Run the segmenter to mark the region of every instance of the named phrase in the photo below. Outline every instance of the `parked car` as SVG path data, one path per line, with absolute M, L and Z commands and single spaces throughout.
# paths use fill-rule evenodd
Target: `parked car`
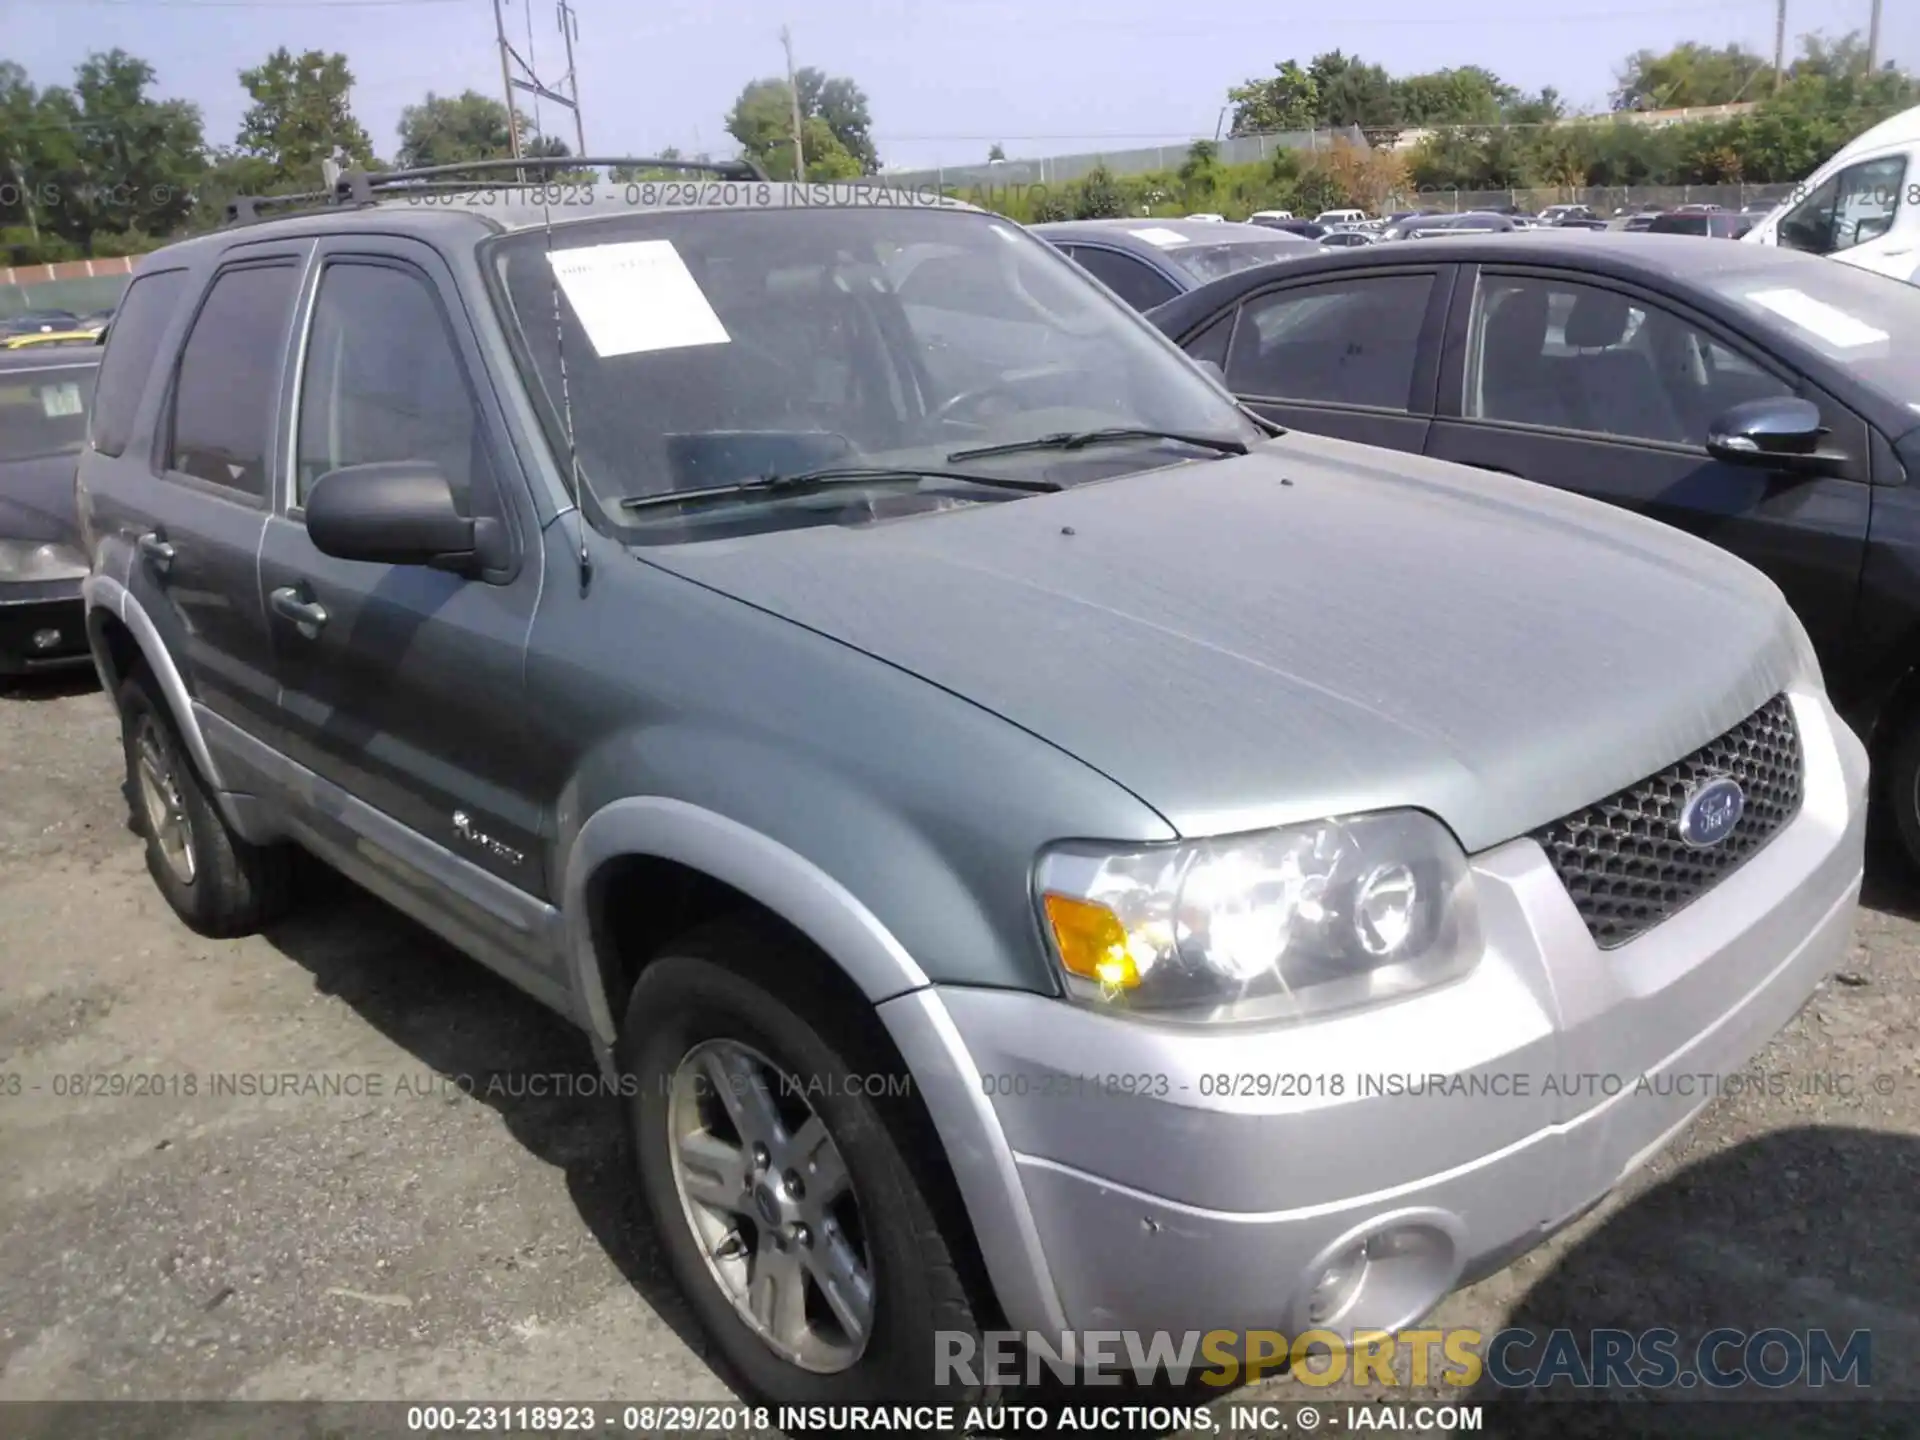
M 1228 222 L 1124 219 L 1041 223 L 1028 228 L 1067 255 L 1136 309 L 1144 310 L 1207 281 L 1241 268 L 1318 253 L 1318 246 L 1305 238 L 1269 227 Z
M 1527 236 L 1461 239 L 1321 255 L 1296 266 L 1244 272 L 1160 307 L 1148 317 L 1196 357 L 1220 365 L 1233 391 L 1264 416 L 1290 426 L 1525 477 L 1625 506 L 1717 542 L 1765 571 L 1799 611 L 1843 715 L 1873 745 L 1891 813 L 1909 855 L 1920 864 L 1920 516 L 1909 501 L 1909 476 L 1920 478 L 1920 381 L 1908 357 L 1920 349 L 1920 292 L 1786 250 L 1744 252 L 1691 237 L 1541 230 Z
M 1711 214 L 1723 212 L 1723 207 L 1716 203 L 1706 202 L 1695 203 L 1685 203 L 1675 207 L 1672 213 L 1683 214 Z
M 1664 212 L 1654 211 L 1643 211 L 1629 214 L 1617 220 L 1611 228 L 1632 232 L 1644 232 L 1652 227 L 1654 221 Z
M 1477 211 L 1415 217 L 1390 227 L 1383 238 L 1398 241 L 1446 236 L 1476 235 L 1513 232 L 1522 228 L 1513 217 L 1489 211 Z
M 1368 219 L 1365 211 L 1357 208 L 1345 208 L 1324 211 L 1315 216 L 1316 223 L 1329 226 L 1362 223 Z
M 51 348 L 92 345 L 97 343 L 99 332 L 81 329 L 29 333 L 0 339 L 0 352 L 14 352 L 31 349 L 42 350 Z
M 1267 209 L 1253 212 L 1248 218 L 1250 223 L 1258 224 L 1279 221 L 1293 221 L 1295 218 L 1291 211 L 1283 209 Z
M 1608 220 L 1595 216 L 1564 215 L 1553 221 L 1535 221 L 1533 227 L 1524 226 L 1520 228 L 1532 228 L 1547 227 L 1559 229 L 1577 229 L 1600 230 L 1610 228 Z
M 1331 232 L 1331 228 L 1311 221 L 1298 219 L 1278 219 L 1256 214 L 1247 223 L 1315 240 L 1319 239 Z
M 1743 239 L 1752 244 L 1782 246 L 1828 257 L 1901 280 L 1920 279 L 1920 205 L 1914 204 L 1914 186 L 1920 178 L 1920 107 L 1914 107 L 1873 126 L 1844 146 L 1795 190 L 1795 196 L 1755 223 Z
M 1343 248 L 1370 245 L 1376 243 L 1378 237 L 1368 231 L 1355 227 L 1333 229 L 1321 236 L 1318 243 L 1324 247 Z
M 1752 223 L 1750 219 L 1738 213 L 1721 210 L 1676 210 L 1657 215 L 1645 229 L 1650 232 L 1702 236 L 1725 239 L 1738 239 L 1746 233 Z
M 408 203 L 421 179 L 405 171 L 340 180 L 350 204 L 242 222 L 145 256 L 109 336 L 81 486 L 94 657 L 118 702 L 151 875 L 181 921 L 215 935 L 258 928 L 289 905 L 287 844 L 302 844 L 581 1027 L 624 1119 L 651 1238 L 740 1387 L 777 1404 L 917 1401 L 979 1330 L 1404 1329 L 1462 1279 L 1506 1263 L 1589 1209 L 1699 1108 L 1695 1075 L 1739 1073 L 1847 952 L 1861 869 L 1865 753 L 1829 706 L 1802 627 L 1753 569 L 1678 531 L 1534 484 L 1302 433 L 1277 436 L 1083 271 L 997 215 L 847 186 L 844 204 L 760 179 L 645 208 L 611 185 L 582 205 Z M 1459 1096 L 1360 1093 L 1358 1075 L 1458 1076 Z M 1650 1081 L 1603 1097 L 1551 1079 L 1585 1071 Z M 1307 1089 L 1215 1080 L 1284 1065 Z
M 24 353 L 0 352 L 0 684 L 43 670 L 91 664 L 80 591 L 89 563 L 81 546 L 74 497 L 75 470 L 84 439 L 98 361 L 97 350 Z
M 1555 204 L 1543 208 L 1535 218 L 1543 225 L 1557 225 L 1566 220 L 1592 220 L 1601 218 L 1586 204 Z
M 1200 222 L 1223 222 L 1225 218 L 1222 214 L 1210 212 L 1197 212 L 1186 216 L 1185 220 Z
M 68 311 L 52 309 L 32 309 L 9 316 L 0 317 L 0 339 L 73 330 L 80 318 Z

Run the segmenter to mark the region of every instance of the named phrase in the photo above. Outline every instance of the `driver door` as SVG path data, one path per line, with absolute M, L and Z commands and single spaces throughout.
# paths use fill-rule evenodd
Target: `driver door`
M 323 244 L 309 289 L 303 337 L 284 404 L 293 421 L 283 460 L 286 476 L 264 536 L 259 564 L 282 700 L 276 748 L 294 763 L 291 782 L 310 791 L 296 807 L 321 839 L 390 874 L 487 872 L 533 898 L 544 898 L 541 804 L 525 790 L 527 734 L 523 669 L 526 638 L 540 591 L 541 559 L 530 505 L 452 276 L 431 248 L 414 242 L 355 237 Z M 316 479 L 335 468 L 382 461 L 429 461 L 445 474 L 466 514 L 495 516 L 514 539 L 514 560 L 508 569 L 472 578 L 418 566 L 343 560 L 320 553 L 307 534 L 302 504 Z M 521 941 L 496 905 L 467 906 L 463 924 L 510 946 Z M 454 883 L 455 905 L 498 890 L 485 884 Z

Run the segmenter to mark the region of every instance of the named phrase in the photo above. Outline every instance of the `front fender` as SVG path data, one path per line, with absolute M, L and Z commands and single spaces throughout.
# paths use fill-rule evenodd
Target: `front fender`
M 848 974 L 874 1004 L 929 984 L 928 977 L 902 945 L 855 895 L 824 871 L 786 845 L 717 812 L 677 799 L 650 795 L 616 800 L 595 811 L 580 829 L 568 853 L 562 892 L 568 945 L 576 985 L 597 1040 L 610 1047 L 617 1037 L 618 1019 L 612 1013 L 597 956 L 586 898 L 589 881 L 602 865 L 618 857 L 639 855 L 676 861 L 733 887 L 795 926 Z

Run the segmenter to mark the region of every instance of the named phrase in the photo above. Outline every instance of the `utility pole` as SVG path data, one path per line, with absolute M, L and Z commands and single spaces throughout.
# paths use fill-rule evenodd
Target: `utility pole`
M 783 25 L 780 36 L 785 53 L 792 111 L 792 132 L 795 170 L 794 177 L 795 181 L 805 181 L 805 164 L 802 137 L 802 122 L 800 102 L 795 78 L 790 31 Z
M 1776 27 L 1773 82 L 1773 88 L 1777 93 L 1782 83 L 1783 77 L 1787 0 L 1776 0 Z
M 1877 65 L 1880 32 L 1881 0 L 1872 0 L 1869 33 L 1867 48 L 1867 74 L 1872 75 Z
M 567 70 L 566 77 L 576 125 L 577 154 L 584 157 L 587 153 L 584 138 L 583 124 L 578 97 L 578 84 L 572 43 L 578 38 L 577 18 L 567 0 L 559 0 L 558 9 L 559 26 L 565 42 Z
M 506 107 L 512 159 L 521 159 L 522 153 L 516 118 L 513 88 L 509 60 L 512 50 L 506 36 L 503 12 L 503 0 L 493 0 L 504 97 Z

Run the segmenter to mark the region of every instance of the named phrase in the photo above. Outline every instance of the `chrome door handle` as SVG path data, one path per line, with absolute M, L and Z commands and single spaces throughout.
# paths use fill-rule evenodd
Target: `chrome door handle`
M 292 587 L 282 587 L 271 592 L 270 603 L 275 612 L 293 621 L 302 635 L 310 639 L 316 638 L 328 620 L 328 613 L 318 601 L 307 600 L 299 589 Z
M 175 547 L 158 532 L 150 532 L 140 536 L 137 543 L 140 553 L 152 566 L 156 572 L 162 575 L 167 574 L 176 554 Z

